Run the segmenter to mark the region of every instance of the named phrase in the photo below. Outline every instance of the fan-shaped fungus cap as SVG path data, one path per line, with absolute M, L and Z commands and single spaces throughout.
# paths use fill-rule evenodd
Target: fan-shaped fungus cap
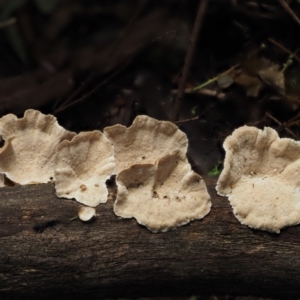
M 65 130 L 65 129 L 57 124 L 57 120 L 53 115 L 45 115 L 38 111 L 29 109 L 25 113 L 23 118 L 19 119 L 13 114 L 8 114 L 0 119 L 0 133 L 3 137 L 5 141 L 4 147 L 0 149 L 0 172 L 5 174 L 8 178 L 16 183 L 22 184 L 39 183 L 45 183 L 51 180 L 54 175 L 54 166 L 55 150 L 58 144 L 64 140 L 70 140 L 76 134 Z
M 80 220 L 85 222 L 89 221 L 94 217 L 96 213 L 96 209 L 92 207 L 88 207 L 84 206 L 82 208 L 81 206 L 78 212 L 78 216 Z
M 56 193 L 58 197 L 74 198 L 79 202 L 93 207 L 106 202 L 108 193 L 106 185 L 106 181 L 113 174 L 115 166 L 113 154 L 113 147 L 110 141 L 99 131 L 83 132 L 74 137 L 71 141 L 63 141 L 57 148 L 57 153 L 55 167 L 55 171 Z
M 210 198 L 204 182 L 200 176 L 191 170 L 189 163 L 185 160 L 181 159 L 180 154 L 175 152 L 162 158 L 155 164 L 139 164 L 133 165 L 129 168 L 121 171 L 117 177 L 118 194 L 114 207 L 115 214 L 124 218 L 135 218 L 139 224 L 144 225 L 153 232 L 166 231 L 179 226 L 186 224 L 195 219 L 200 219 L 209 213 L 211 205 Z
M 300 223 L 300 143 L 288 138 L 284 138 L 280 139 L 276 131 L 267 127 L 262 130 L 252 127 L 244 126 L 234 131 L 232 135 L 226 138 L 223 146 L 226 152 L 224 164 L 224 168 L 220 176 L 216 188 L 219 195 L 227 196 L 233 209 L 235 215 L 240 222 L 253 228 L 279 233 L 281 228 Z
M 179 156 L 183 159 L 185 158 L 188 144 L 188 140 L 185 133 L 178 129 L 178 127 L 172 123 L 167 121 L 159 121 L 144 115 L 137 116 L 132 125 L 128 128 L 118 124 L 104 129 L 104 134 L 113 142 L 116 162 L 116 174 L 134 164 L 153 164 L 160 158 L 177 150 L 179 151 Z

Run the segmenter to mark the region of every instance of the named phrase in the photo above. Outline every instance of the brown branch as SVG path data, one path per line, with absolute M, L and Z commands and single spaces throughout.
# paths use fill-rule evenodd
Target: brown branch
M 0 22 L 0 29 L 4 28 L 16 23 L 17 21 L 17 19 L 13 17 L 7 20 L 3 21 Z
M 82 81 L 78 87 L 71 93 L 65 101 L 60 104 L 58 108 L 54 107 L 54 114 L 58 112 L 58 111 L 64 107 L 65 107 L 76 97 L 81 93 L 95 76 L 94 72 L 92 72 L 86 79 Z
M 296 299 L 300 297 L 299 283 L 300 279 L 300 226 L 295 226 L 284 229 L 279 235 L 251 229 L 240 224 L 234 216 L 229 203 L 226 199 L 217 195 L 215 191 L 216 178 L 205 178 L 213 204 L 210 214 L 202 220 L 194 221 L 187 225 L 165 233 L 153 234 L 132 219 L 118 219 L 112 211 L 113 200 L 97 207 L 97 217 L 94 222 L 87 224 L 78 220 L 70 221 L 76 214 L 79 204 L 74 201 L 59 199 L 55 196 L 53 186 L 49 184 L 13 187 L 0 189 L 0 291 L 1 299 L 56 299 L 76 299 L 132 298 L 158 296 L 225 295 L 248 295 L 286 299 Z
M 66 102 L 62 103 L 62 105 L 58 107 L 58 108 L 54 110 L 53 115 L 55 115 L 73 106 L 86 100 L 96 92 L 98 91 L 106 84 L 116 76 L 128 66 L 129 62 L 124 63 L 121 67 L 116 70 L 105 79 L 85 94 L 79 98 L 71 102 L 69 100 L 73 99 L 73 95 L 72 95 L 68 98 Z M 75 97 L 77 95 L 77 91 L 75 89 L 74 93 Z M 89 77 L 85 82 L 86 82 L 87 84 L 90 79 Z M 79 87 L 78 92 L 82 91 L 81 90 L 81 87 Z M 82 88 L 86 85 L 83 83 Z M 94 76 L 93 74 L 92 77 Z
M 199 36 L 199 35 L 204 17 L 208 3 L 208 1 L 206 0 L 200 0 L 199 2 L 199 6 L 195 22 L 191 36 L 190 41 L 189 48 L 188 48 L 183 69 L 182 74 L 179 85 L 178 92 L 175 104 L 173 121 L 177 121 L 179 118 L 179 116 L 181 105 L 182 100 L 184 96 L 184 92 L 186 83 L 194 54 Z
M 182 120 L 174 122 L 176 124 L 180 124 L 189 122 L 194 121 L 199 119 L 199 116 L 195 116 L 197 117 L 194 117 L 187 119 Z
M 300 25 L 300 20 L 296 14 L 294 12 L 289 6 L 285 0 L 278 0 L 278 1 L 285 10 L 294 20 L 294 22 L 295 20 L 297 24 Z
M 203 89 L 205 88 L 198 90 L 193 89 L 195 88 L 188 88 L 184 90 L 185 95 L 186 94 L 200 94 L 211 97 L 215 97 L 221 100 L 227 99 L 226 98 L 226 94 L 222 92 L 208 89 Z M 173 89 L 172 91 L 171 89 L 171 94 L 176 95 L 178 94 L 178 90 L 177 89 Z
M 276 46 L 282 51 L 288 54 L 297 60 L 298 63 L 300 63 L 300 59 L 296 54 L 296 52 L 293 53 L 282 45 L 273 39 L 269 38 L 268 37 L 268 41 L 275 45 Z
M 290 124 L 296 124 L 298 121 L 299 123 L 300 113 L 299 111 L 297 114 L 285 123 L 285 126 L 288 127 L 293 126 Z
M 296 139 L 298 139 L 298 138 L 290 129 L 285 126 L 286 125 L 282 123 L 273 116 L 270 113 L 266 112 L 266 116 L 268 117 L 280 126 L 280 129 L 283 128 L 292 136 Z

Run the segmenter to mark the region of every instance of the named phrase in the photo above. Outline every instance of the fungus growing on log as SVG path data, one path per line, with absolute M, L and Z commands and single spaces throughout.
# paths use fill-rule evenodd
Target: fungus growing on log
M 106 180 L 110 178 L 114 171 L 115 165 L 114 160 L 112 143 L 99 131 L 83 132 L 78 134 L 70 141 L 63 141 L 57 148 L 57 154 L 55 162 L 55 183 L 56 193 L 58 197 L 62 197 L 70 199 L 74 198 L 79 202 L 89 206 L 93 207 L 106 202 L 108 193 L 106 185 Z
M 121 171 L 135 164 L 154 164 L 157 160 L 174 151 L 179 151 L 178 154 L 182 159 L 185 159 L 188 143 L 187 135 L 181 131 L 177 126 L 170 122 L 157 120 L 144 115 L 141 115 L 136 117 L 132 125 L 128 128 L 118 124 L 104 129 L 104 133 L 113 143 L 116 162 L 116 171 L 117 175 Z
M 139 224 L 144 225 L 153 232 L 166 231 L 188 223 L 193 220 L 202 218 L 209 213 L 211 205 L 210 197 L 207 191 L 205 183 L 199 175 L 192 171 L 190 166 L 186 159 L 182 159 L 179 151 L 159 159 L 156 164 L 135 164 L 124 170 L 119 173 L 116 180 L 118 188 L 117 198 L 114 207 L 114 211 L 116 215 L 124 218 L 135 218 Z
M 80 220 L 86 222 L 92 220 L 96 213 L 96 212 L 95 208 L 91 207 L 89 207 L 83 206 L 82 208 L 81 206 L 78 212 L 78 216 Z
M 51 181 L 54 175 L 54 168 L 55 150 L 58 144 L 65 140 L 70 140 L 76 134 L 66 130 L 62 127 L 58 125 L 57 120 L 53 115 L 45 115 L 38 111 L 30 109 L 24 112 L 24 117 L 19 119 L 13 114 L 6 115 L 0 119 L 0 133 L 5 141 L 4 145 L 0 150 L 0 173 L 4 174 L 12 181 L 19 184 L 44 183 Z
M 276 131 L 271 128 L 266 127 L 262 130 L 252 127 L 245 126 L 235 130 L 232 135 L 226 138 L 223 146 L 226 152 L 224 164 L 224 168 L 218 180 L 216 189 L 219 195 L 223 196 L 227 196 L 233 209 L 234 214 L 241 223 L 253 228 L 279 233 L 281 228 L 288 226 L 295 225 L 300 223 L 300 142 L 287 138 L 280 139 Z

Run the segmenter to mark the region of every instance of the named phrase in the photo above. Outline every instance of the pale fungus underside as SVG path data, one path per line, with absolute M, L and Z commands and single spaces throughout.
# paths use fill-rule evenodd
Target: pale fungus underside
M 226 152 L 224 164 L 224 168 L 218 180 L 216 189 L 219 195 L 227 196 L 233 209 L 234 214 L 241 223 L 253 228 L 279 233 L 281 228 L 288 226 L 295 225 L 300 223 L 300 143 L 291 139 L 285 138 L 280 139 L 276 131 L 267 127 L 262 130 L 252 127 L 244 126 L 234 131 L 231 136 L 227 137 L 223 145 Z
M 139 224 L 143 225 L 153 232 L 166 231 L 188 223 L 193 220 L 202 218 L 209 213 L 211 205 L 210 198 L 204 182 L 200 176 L 191 170 L 189 163 L 185 160 L 181 159 L 179 152 L 174 152 L 173 154 L 167 155 L 154 164 L 137 164 L 120 172 L 116 180 L 118 188 L 117 199 L 114 206 L 114 210 L 115 214 L 124 218 L 135 218 Z
M 63 127 L 59 126 L 55 117 L 51 115 L 45 115 L 35 110 L 30 109 L 25 112 L 23 118 L 18 119 L 15 115 L 9 114 L 0 119 L 0 133 L 5 141 L 4 145 L 0 150 L 0 173 L 4 174 L 12 181 L 19 184 L 44 183 L 51 181 L 54 175 L 54 163 L 57 145 L 64 140 L 70 140 L 75 134 L 64 129 Z
M 179 151 L 180 157 L 184 159 L 186 155 L 188 144 L 188 140 L 186 134 L 180 130 L 177 126 L 170 122 L 166 121 L 159 121 L 144 115 L 141 115 L 136 117 L 131 126 L 127 128 L 124 126 L 118 124 L 104 129 L 104 134 L 113 142 L 114 148 L 114 153 L 116 161 L 116 174 L 134 164 L 154 164 L 157 160 L 174 151 Z
M 110 141 L 99 131 L 83 132 L 78 134 L 70 141 L 63 141 L 57 148 L 57 152 L 55 164 L 55 181 L 56 193 L 58 197 L 70 198 L 74 198 L 79 202 L 88 206 L 95 207 L 107 201 L 108 191 L 106 185 L 106 181 L 110 178 L 114 171 L 115 167 L 113 152 L 113 147 Z
M 114 210 L 115 214 L 124 218 L 135 218 L 139 224 L 144 225 L 153 232 L 164 231 L 186 224 L 195 219 L 202 219 L 210 210 L 210 199 L 204 182 L 199 175 L 193 172 L 186 157 L 188 142 L 187 135 L 171 122 L 156 120 L 147 116 L 138 116 L 129 128 L 119 125 L 112 126 L 104 129 L 104 134 L 113 141 L 116 164 L 117 184 L 118 190 Z

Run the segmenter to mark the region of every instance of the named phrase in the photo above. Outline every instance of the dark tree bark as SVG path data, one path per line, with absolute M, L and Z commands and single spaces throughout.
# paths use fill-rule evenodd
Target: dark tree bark
M 126 220 L 117 218 L 112 211 L 113 200 L 96 208 L 98 215 L 94 222 L 87 224 L 78 220 L 70 221 L 72 217 L 76 216 L 79 204 L 71 200 L 58 199 L 54 193 L 54 187 L 50 184 L 1 188 L 0 190 L 0 299 L 94 299 L 120 297 L 124 298 L 152 296 L 185 296 L 211 294 L 226 295 L 253 295 L 278 298 L 291 299 L 300 298 L 300 225 L 284 229 L 280 235 L 254 230 L 240 224 L 234 216 L 227 199 L 217 196 L 214 188 L 216 179 L 205 178 L 213 203 L 211 213 L 201 221 L 194 221 L 187 225 L 166 233 L 154 234 L 136 223 L 134 219 Z

